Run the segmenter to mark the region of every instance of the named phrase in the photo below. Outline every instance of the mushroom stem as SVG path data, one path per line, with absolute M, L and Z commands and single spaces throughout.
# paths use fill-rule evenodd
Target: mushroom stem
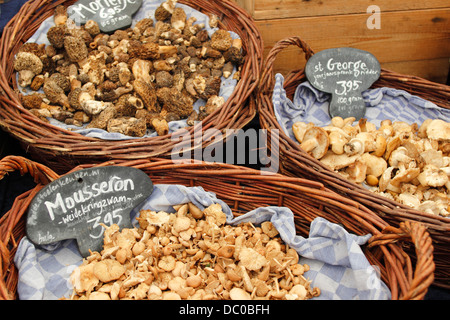
M 158 50 L 159 54 L 169 54 L 167 55 L 176 54 L 177 52 L 177 47 L 175 46 L 159 46 Z

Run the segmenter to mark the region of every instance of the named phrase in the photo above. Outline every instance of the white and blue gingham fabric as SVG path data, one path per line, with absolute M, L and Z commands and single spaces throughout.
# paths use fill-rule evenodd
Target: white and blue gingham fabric
M 155 185 L 152 195 L 139 208 L 159 211 L 174 212 L 173 205 L 191 202 L 203 209 L 214 203 L 220 203 L 227 218 L 227 223 L 234 225 L 244 222 L 251 222 L 256 225 L 266 221 L 271 221 L 278 230 L 283 241 L 298 252 L 301 257 L 300 263 L 307 263 L 311 269 L 304 275 L 312 281 L 312 286 L 320 288 L 322 294 L 315 299 L 356 299 L 360 300 L 379 299 L 390 299 L 390 292 L 386 285 L 379 278 L 376 267 L 370 265 L 360 247 L 367 242 L 371 235 L 359 236 L 348 233 L 345 229 L 322 218 L 316 218 L 311 225 L 309 237 L 305 238 L 296 234 L 293 214 L 290 209 L 283 207 L 262 207 L 241 216 L 234 218 L 231 209 L 213 193 L 207 192 L 202 187 L 186 187 L 178 185 Z M 25 300 L 52 300 L 70 296 L 72 289 L 69 279 L 71 273 L 82 261 L 75 240 L 67 240 L 45 248 L 36 247 L 25 237 L 20 241 L 14 260 L 19 272 L 19 277 L 17 289 L 19 298 Z M 135 218 L 138 213 L 136 209 L 131 214 L 134 226 L 138 224 Z
M 139 139 L 143 137 L 132 137 L 117 133 L 110 133 L 105 130 L 94 128 L 84 128 L 87 126 L 80 127 L 72 125 L 68 125 L 52 118 L 48 118 L 49 122 L 53 125 L 76 132 L 85 136 L 107 140 Z M 155 11 L 164 0 L 143 0 L 143 3 L 139 10 L 133 15 L 131 28 L 139 21 L 145 18 L 154 18 Z M 194 16 L 197 20 L 194 24 L 204 23 L 207 31 L 210 37 L 219 28 L 211 28 L 209 25 L 209 17 L 206 15 L 186 5 L 176 3 L 176 7 L 182 7 L 186 13 L 187 19 Z M 54 24 L 53 15 L 43 22 L 34 34 L 28 41 L 48 45 L 50 44 L 47 38 L 47 32 Z M 227 78 L 221 77 L 221 84 L 219 94 L 226 101 L 232 94 L 238 82 L 233 76 L 236 71 L 234 67 L 232 74 Z M 187 127 L 186 119 L 175 121 L 169 122 L 169 133 L 173 133 L 180 129 Z M 198 111 L 200 107 L 205 105 L 206 101 L 202 99 L 198 99 L 194 104 L 194 110 Z M 153 137 L 158 135 L 154 130 L 148 130 L 144 137 Z M 229 32 L 233 39 L 238 39 L 239 35 L 234 32 L 230 31 Z M 30 94 L 30 90 L 23 89 L 23 94 Z
M 410 124 L 415 123 L 419 125 L 426 119 L 441 119 L 446 121 L 450 121 L 450 110 L 441 108 L 434 104 L 419 97 L 412 95 L 405 91 L 391 88 L 384 87 L 380 88 L 365 90 L 362 94 L 366 107 L 366 113 L 364 117 L 379 127 L 382 120 L 388 119 L 392 121 L 404 121 Z M 331 124 L 331 119 L 328 112 L 330 94 L 319 91 L 315 88 L 307 81 L 300 84 L 296 89 L 292 101 L 286 96 L 286 92 L 283 87 L 284 83 L 284 77 L 280 74 L 276 74 L 272 100 L 275 115 L 278 122 L 288 136 L 295 141 L 295 137 L 292 131 L 293 124 L 298 121 L 307 122 L 311 122 L 318 126 L 322 127 Z

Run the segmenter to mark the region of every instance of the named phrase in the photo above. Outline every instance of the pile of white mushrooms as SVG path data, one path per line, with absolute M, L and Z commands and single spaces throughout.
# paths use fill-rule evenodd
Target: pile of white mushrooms
M 338 172 L 351 181 L 363 185 L 372 191 L 423 212 L 446 217 L 450 216 L 449 197 L 450 183 L 449 179 L 450 171 L 450 124 L 440 119 L 427 119 L 419 126 L 415 123 L 411 125 L 405 122 L 386 120 L 382 121 L 379 128 L 365 119 L 360 119 L 355 126 L 355 118 L 349 118 L 333 117 L 330 125 L 323 127 L 317 127 L 313 123 L 297 122 L 293 125 L 293 132 L 302 149 L 326 165 L 332 170 Z
M 296 251 L 283 243 L 272 223 L 268 221 L 256 226 L 250 223 L 244 223 L 237 226 L 228 225 L 220 204 L 213 204 L 202 211 L 190 203 L 174 207 L 178 211 L 172 214 L 147 210 L 141 210 L 138 220 L 139 228 L 125 228 L 120 231 L 116 224 L 106 228 L 104 235 L 104 246 L 102 252 L 92 252 L 72 274 L 71 279 L 74 289 L 71 299 L 108 300 L 129 299 L 174 300 L 187 299 L 206 300 L 227 299 L 238 300 L 261 299 L 279 299 L 302 300 L 311 298 L 320 294 L 320 289 L 310 287 L 310 281 L 303 276 L 304 272 L 309 270 L 309 265 L 299 264 L 299 257 Z

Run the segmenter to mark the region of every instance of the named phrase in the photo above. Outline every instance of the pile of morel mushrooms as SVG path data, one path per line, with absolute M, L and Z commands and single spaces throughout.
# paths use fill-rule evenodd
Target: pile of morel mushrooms
M 445 217 L 450 216 L 449 197 L 450 183 L 449 179 L 450 171 L 450 124 L 440 119 L 427 119 L 420 126 L 399 121 L 383 120 L 379 128 L 363 118 L 359 120 L 357 125 L 353 125 L 355 118 L 351 117 L 346 119 L 339 117 L 333 117 L 330 125 L 323 127 L 317 127 L 312 123 L 298 122 L 293 125 L 293 132 L 302 149 L 326 165 L 332 170 L 341 174 L 351 181 L 366 186 L 372 191 L 424 212 Z
M 159 136 L 169 132 L 168 122 L 183 119 L 190 125 L 205 118 L 224 104 L 224 98 L 219 95 L 222 77 L 239 79 L 240 68 L 244 60 L 241 39 L 233 39 L 227 30 L 218 29 L 210 37 L 203 23 L 196 23 L 196 17 L 187 17 L 183 9 L 175 6 L 177 0 L 169 0 L 159 5 L 154 18 L 146 18 L 137 22 L 134 27 L 108 34 L 101 33 L 98 24 L 92 20 L 81 26 L 76 26 L 68 16 L 65 7 L 57 6 L 54 15 L 55 25 L 48 30 L 47 37 L 50 44 L 25 43 L 15 57 L 14 67 L 18 74 L 18 85 L 37 91 L 42 89 L 43 93 L 37 92 L 21 96 L 22 105 L 45 122 L 50 117 L 69 125 L 83 126 L 121 133 L 128 136 L 143 137 L 148 129 L 156 131 Z M 200 98 L 206 102 L 198 111 L 194 110 L 193 105 Z M 215 28 L 218 24 L 217 16 L 211 16 L 209 21 L 210 27 Z
M 238 300 L 261 299 L 305 300 L 321 294 L 319 288 L 311 288 L 309 280 L 302 275 L 309 270 L 309 265 L 299 264 L 299 257 L 296 251 L 283 243 L 272 223 L 268 221 L 256 226 L 250 223 L 243 223 L 237 226 L 226 224 L 226 217 L 220 204 L 214 204 L 202 210 L 190 203 L 173 207 L 177 210 L 174 214 L 160 211 L 141 210 L 138 218 L 139 228 L 125 228 L 120 231 L 116 224 L 106 228 L 104 235 L 104 244 L 102 252 L 92 252 L 73 272 L 70 278 L 74 288 L 71 299 L 110 300 L 126 299 L 175 300 L 187 299 L 194 300 Z

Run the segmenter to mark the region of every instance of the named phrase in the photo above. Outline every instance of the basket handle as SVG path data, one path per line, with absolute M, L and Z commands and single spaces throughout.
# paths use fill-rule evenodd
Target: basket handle
M 9 275 L 12 279 L 16 276 L 14 268 L 10 268 L 12 253 L 18 244 L 20 238 L 16 238 L 14 230 L 20 217 L 24 214 L 24 210 L 15 211 L 14 208 L 21 207 L 25 207 L 23 202 L 30 193 L 24 193 L 23 195 L 16 198 L 12 209 L 0 218 L 1 225 L 0 226 L 0 300 L 13 299 L 15 290 L 11 289 L 13 282 L 5 281 L 5 277 Z M 20 156 L 7 156 L 0 160 L 0 180 L 4 178 L 7 174 L 15 171 L 19 171 L 21 175 L 30 174 L 36 184 L 46 185 L 60 176 L 45 166 Z M 40 188 L 36 188 L 31 192 L 37 192 Z
M 265 91 L 266 89 L 270 90 L 274 87 L 273 65 L 278 54 L 284 49 L 289 46 L 294 45 L 298 47 L 302 50 L 305 55 L 307 61 L 314 53 L 308 44 L 297 36 L 293 36 L 281 40 L 277 42 L 274 46 L 269 52 L 266 58 L 264 66 L 262 75 L 260 81 L 260 90 Z
M 39 183 L 45 185 L 54 180 L 59 178 L 59 175 L 44 165 L 40 164 L 21 156 L 7 156 L 0 160 L 0 180 L 4 178 L 9 172 L 19 171 L 21 175 L 28 173 L 33 177 L 35 183 Z
M 412 264 L 409 256 L 403 252 L 403 254 L 396 255 L 396 258 L 404 261 L 399 265 L 392 260 L 386 264 L 392 266 L 388 272 L 388 276 L 396 279 L 402 292 L 400 299 L 405 300 L 415 299 L 419 300 L 424 298 L 428 288 L 434 282 L 434 276 L 435 264 L 433 258 L 433 249 L 432 240 L 425 226 L 419 222 L 405 221 L 400 223 L 398 228 L 390 226 L 385 227 L 381 233 L 373 236 L 369 241 L 368 247 L 381 246 L 381 250 L 388 251 L 382 246 L 393 244 L 400 241 L 408 241 L 415 245 L 416 260 L 416 269 L 413 274 Z M 400 277 L 401 272 L 396 272 L 395 268 L 406 268 L 406 275 L 407 279 Z M 394 300 L 398 294 L 395 288 L 391 288 L 394 289 L 392 294 Z M 390 255 L 386 255 L 386 259 L 395 259 Z

